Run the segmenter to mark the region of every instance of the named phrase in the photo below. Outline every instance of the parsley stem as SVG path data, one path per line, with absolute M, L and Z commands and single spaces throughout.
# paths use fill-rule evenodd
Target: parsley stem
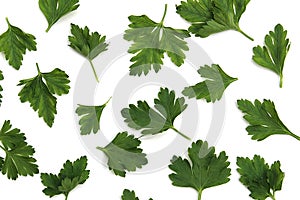
M 1 144 L 0 147 L 3 151 L 7 152 L 7 151 Z
M 269 196 L 272 200 L 276 200 L 274 192 L 273 194 L 270 194 Z
M 97 74 L 93 63 L 91 59 L 88 59 L 89 62 L 91 66 L 95 77 L 97 82 L 99 83 L 98 75 Z
M 244 32 L 239 28 L 236 30 L 246 37 L 252 41 L 254 41 L 254 39 Z
M 166 16 L 168 6 L 169 5 L 165 4 L 164 13 L 162 19 L 160 23 L 163 24 L 164 20 Z
M 280 88 L 282 88 L 283 84 L 283 74 L 280 74 Z
M 110 101 L 112 98 L 111 96 L 104 104 L 105 105 L 107 105 Z
M 10 28 L 11 25 L 7 17 L 5 18 L 8 25 Z
M 202 190 L 201 188 L 198 192 L 198 200 L 201 200 L 202 194 Z
M 286 134 L 288 134 L 289 135 L 300 141 L 300 136 L 297 135 L 290 132 Z
M 68 198 L 69 193 L 66 193 L 65 196 L 65 200 L 69 199 Z
M 38 74 L 42 74 L 41 73 L 38 63 L 36 63 L 36 67 L 37 67 Z
M 191 138 L 190 138 L 184 134 L 182 133 L 174 127 L 169 127 L 183 137 L 188 140 L 191 140 Z

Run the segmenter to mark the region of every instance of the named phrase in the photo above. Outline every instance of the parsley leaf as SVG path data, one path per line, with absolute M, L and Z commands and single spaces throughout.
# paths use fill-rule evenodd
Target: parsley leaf
M 50 197 L 51 197 L 62 194 L 65 195 L 66 199 L 67 199 L 70 192 L 79 185 L 85 183 L 85 182 L 89 177 L 90 170 L 86 170 L 87 164 L 87 158 L 88 157 L 84 156 L 71 163 L 68 159 L 66 162 L 58 175 L 52 174 L 43 173 L 41 174 L 41 178 L 42 184 L 46 187 L 43 191 L 44 194 Z
M 35 164 L 36 160 L 32 157 L 35 152 L 34 148 L 27 144 L 25 134 L 20 132 L 20 130 L 15 128 L 13 130 L 10 121 L 5 121 L 0 131 L 0 140 L 1 144 L 0 147 L 5 153 L 5 158 L 3 159 L 0 155 L 0 171 L 2 171 L 2 175 L 7 174 L 8 179 L 16 180 L 20 176 L 25 176 L 29 175 L 32 176 L 39 173 L 38 166 Z
M 48 26 L 46 30 L 47 33 L 51 28 L 59 19 L 65 15 L 66 15 L 77 9 L 79 6 L 79 0 L 39 0 L 39 5 L 40 9 L 44 15 L 47 20 L 48 24 Z
M 154 99 L 155 106 L 154 104 L 155 109 L 151 108 L 146 101 L 138 101 L 136 106 L 132 104 L 129 105 L 129 108 L 122 109 L 121 113 L 129 127 L 138 130 L 143 130 L 140 132 L 144 135 L 153 135 L 161 133 L 170 129 L 174 130 L 176 132 L 186 139 L 190 140 L 190 138 L 182 133 L 173 126 L 174 122 L 177 116 L 178 116 L 187 108 L 187 104 L 185 104 L 185 100 L 183 97 L 175 99 L 175 92 L 171 91 L 167 88 L 160 88 L 160 92 L 158 94 L 158 99 Z
M 3 97 L 1 93 L 3 90 L 2 86 L 0 84 L 0 107 L 2 102 L 2 97 Z M 2 72 L 0 69 L 0 81 L 4 80 L 4 77 Z
M 114 174 L 123 177 L 127 176 L 126 175 L 126 171 L 136 171 L 137 168 L 142 168 L 142 166 L 147 164 L 148 162 L 147 157 L 146 159 L 146 154 L 144 154 L 142 149 L 137 147 L 141 144 L 141 141 L 137 138 L 136 138 L 132 135 L 128 135 L 127 131 L 122 133 L 118 133 L 117 135 L 107 146 L 103 147 L 97 147 L 97 149 L 101 151 L 106 155 L 108 159 L 108 163 L 107 163 L 110 170 L 113 170 Z
M 23 55 L 25 55 L 26 51 L 27 50 L 32 51 L 36 51 L 36 43 L 35 39 L 37 39 L 32 35 L 24 32 L 19 28 L 15 26 L 11 25 L 7 18 L 6 19 L 8 26 L 8 30 L 1 35 L 0 38 L 0 51 L 4 53 L 5 55 L 6 60 L 8 60 L 10 65 L 16 69 L 17 70 L 19 70 L 21 65 L 22 65 Z
M 229 178 L 231 170 L 229 166 L 228 158 L 223 150 L 218 157 L 215 153 L 215 147 L 208 147 L 208 143 L 199 140 L 195 143 L 192 143 L 192 147 L 188 149 L 188 155 L 190 160 L 184 159 L 174 156 L 169 167 L 174 173 L 170 174 L 169 177 L 172 182 L 173 186 L 186 187 L 190 187 L 194 189 L 198 192 L 198 199 L 200 200 L 203 190 L 212 187 L 227 183 L 230 179 Z
M 93 130 L 93 133 L 97 133 L 100 129 L 100 119 L 103 111 L 106 106 L 110 100 L 110 98 L 105 104 L 98 106 L 93 106 L 79 105 L 79 106 L 76 110 L 76 112 L 78 116 L 82 116 L 79 122 L 81 133 L 81 135 L 87 135 L 91 133 Z
M 284 173 L 281 171 L 280 166 L 281 165 L 279 161 L 274 162 L 271 167 L 266 163 L 264 159 L 257 155 L 255 155 L 252 161 L 248 158 L 240 158 L 242 157 L 237 158 L 237 164 L 239 168 L 237 170 L 241 176 L 239 180 L 242 184 L 246 186 L 251 193 L 250 196 L 254 199 L 264 200 L 269 197 L 275 200 L 275 192 L 281 190 L 284 177 Z
M 97 32 L 92 32 L 90 33 L 89 29 L 86 25 L 84 29 L 83 29 L 76 25 L 72 24 L 71 25 L 71 30 L 72 36 L 68 36 L 70 42 L 69 46 L 75 50 L 77 52 L 83 56 L 87 58 L 93 70 L 94 75 L 97 81 L 98 82 L 99 82 L 97 74 L 92 61 L 95 58 L 101 53 L 107 50 L 108 44 L 105 42 L 106 36 L 102 36 Z
M 264 100 L 262 104 L 259 100 L 255 100 L 253 105 L 249 100 L 238 100 L 237 103 L 240 110 L 245 114 L 244 118 L 250 125 L 246 129 L 249 135 L 252 135 L 252 139 L 255 140 L 260 141 L 272 135 L 280 134 L 283 135 L 289 135 L 293 137 L 298 140 L 300 140 L 300 137 L 292 133 L 283 123 L 280 119 L 277 113 L 275 106 L 273 102 L 269 100 Z
M 190 37 L 188 31 L 180 29 L 176 29 L 169 27 L 164 26 L 164 20 L 166 15 L 167 9 L 167 5 L 165 5 L 165 9 L 163 17 L 161 22 L 157 23 L 153 21 L 145 15 L 139 16 L 128 16 L 131 23 L 129 26 L 131 28 L 125 31 L 124 39 L 128 41 L 132 41 L 133 43 L 129 49 L 128 52 L 136 55 L 129 60 L 134 63 L 130 67 L 130 75 L 136 75 L 140 76 L 143 72 L 146 76 L 152 68 L 153 68 L 156 73 L 160 70 L 163 63 L 164 54 L 167 53 L 168 56 L 175 65 L 179 67 L 184 63 L 185 56 L 184 52 L 189 50 L 187 43 L 184 39 Z
M 257 64 L 274 72 L 278 75 L 280 76 L 280 88 L 282 88 L 283 80 L 283 73 L 284 63 L 291 44 L 289 39 L 287 39 L 287 32 L 283 27 L 281 24 L 277 24 L 274 29 L 274 31 L 270 31 L 268 35 L 265 36 L 265 46 L 257 46 L 253 48 L 253 59 Z
M 57 68 L 52 71 L 48 73 L 41 73 L 38 64 L 37 65 L 38 75 L 34 77 L 29 79 L 21 80 L 17 86 L 24 86 L 19 93 L 20 99 L 22 103 L 29 102 L 34 111 L 38 111 L 38 116 L 43 118 L 46 123 L 49 127 L 52 127 L 54 120 L 55 114 L 57 114 L 56 107 L 57 100 L 54 95 L 60 96 L 64 94 L 68 94 L 70 89 L 68 75 L 63 71 Z
M 122 200 L 139 200 L 138 196 L 137 198 L 134 191 L 130 191 L 127 189 L 126 189 L 123 191 Z M 149 200 L 153 200 L 151 197 Z
M 199 37 L 205 38 L 213 34 L 228 30 L 233 30 L 237 31 L 241 33 L 249 39 L 253 41 L 253 39 L 241 30 L 239 24 L 240 19 L 243 13 L 245 12 L 247 5 L 250 1 L 250 0 L 195 0 L 187 0 L 187 2 L 182 1 L 181 5 L 177 6 L 177 13 L 183 18 L 192 24 L 189 28 L 189 31 Z
M 211 66 L 205 65 L 198 70 L 198 73 L 202 76 L 200 77 L 206 78 L 206 80 L 197 84 L 193 86 L 187 87 L 183 90 L 182 94 L 190 98 L 192 98 L 196 97 L 196 99 L 206 99 L 207 102 L 214 102 L 221 99 L 224 92 L 227 87 L 233 82 L 237 80 L 237 78 L 233 78 L 228 75 L 221 69 L 219 65 L 214 64 Z

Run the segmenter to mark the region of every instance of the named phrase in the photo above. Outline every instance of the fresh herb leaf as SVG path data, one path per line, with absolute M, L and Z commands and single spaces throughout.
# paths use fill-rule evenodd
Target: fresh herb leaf
M 193 86 L 187 87 L 183 90 L 182 94 L 190 98 L 202 99 L 206 99 L 207 102 L 214 102 L 221 99 L 224 92 L 227 87 L 233 82 L 237 80 L 237 78 L 233 78 L 228 75 L 221 69 L 219 65 L 214 64 L 211 66 L 205 65 L 198 70 L 198 73 L 202 76 L 200 77 L 206 78 L 206 80 L 197 84 Z
M 5 55 L 6 60 L 8 60 L 10 65 L 16 69 L 17 70 L 19 70 L 21 65 L 22 65 L 23 55 L 25 55 L 26 51 L 27 50 L 32 51 L 36 51 L 36 43 L 35 39 L 37 39 L 32 35 L 24 32 L 19 28 L 15 26 L 11 25 L 7 18 L 6 19 L 8 26 L 8 30 L 0 36 L 0 51 L 4 53 Z
M 97 147 L 97 149 L 101 151 L 106 155 L 108 159 L 108 163 L 107 163 L 110 170 L 112 170 L 115 174 L 119 176 L 124 177 L 126 176 L 126 171 L 136 171 L 137 168 L 142 168 L 142 166 L 147 164 L 148 162 L 146 156 L 141 148 L 138 148 L 141 143 L 141 141 L 137 138 L 136 138 L 132 135 L 128 135 L 127 131 L 126 132 L 118 133 L 117 135 L 107 146 L 103 147 Z
M 37 65 L 38 75 L 32 78 L 23 80 L 19 82 L 18 86 L 23 86 L 19 94 L 22 103 L 29 102 L 34 111 L 38 111 L 38 116 L 43 118 L 46 123 L 49 127 L 52 127 L 54 120 L 56 113 L 57 115 L 56 107 L 57 99 L 54 95 L 60 96 L 64 94 L 68 94 L 70 89 L 68 75 L 63 71 L 57 68 L 52 71 L 48 73 L 41 73 L 38 64 Z
M 2 86 L 0 84 L 0 107 L 2 102 L 2 97 L 3 97 L 1 93 L 3 90 Z M 2 72 L 0 69 L 0 81 L 4 80 L 4 77 Z
M 248 158 L 240 158 L 242 157 L 237 158 L 237 164 L 239 168 L 237 170 L 241 176 L 239 180 L 242 184 L 246 186 L 251 193 L 250 196 L 254 199 L 263 200 L 269 197 L 274 200 L 275 200 L 275 192 L 281 190 L 284 177 L 284 173 L 280 170 L 280 162 L 278 161 L 274 162 L 271 167 L 266 163 L 264 159 L 257 155 L 255 155 L 252 161 Z
M 223 150 L 218 157 L 215 153 L 215 147 L 208 147 L 208 143 L 198 140 L 197 142 L 192 144 L 191 148 L 188 149 L 189 160 L 174 156 L 169 167 L 174 173 L 170 174 L 169 177 L 172 182 L 173 186 L 186 187 L 190 187 L 194 189 L 198 192 L 198 200 L 200 200 L 203 190 L 212 187 L 227 183 L 230 179 L 229 178 L 231 170 L 229 166 L 228 158 Z
M 133 63 L 130 67 L 130 75 L 136 75 L 140 76 L 143 72 L 146 76 L 152 68 L 153 68 L 156 73 L 160 70 L 163 63 L 164 54 L 167 53 L 168 56 L 175 65 L 179 67 L 184 63 L 185 56 L 184 52 L 189 50 L 185 38 L 190 37 L 188 31 L 180 29 L 176 29 L 169 27 L 164 26 L 164 20 L 166 15 L 167 9 L 167 5 L 165 5 L 165 9 L 163 17 L 161 22 L 157 23 L 153 21 L 145 15 L 139 16 L 130 16 L 129 19 L 131 23 L 129 26 L 131 28 L 125 31 L 124 39 L 128 41 L 132 41 L 133 43 L 129 49 L 128 52 L 136 55 L 130 59 Z
M 229 30 L 233 30 L 237 31 L 241 33 L 249 39 L 253 41 L 253 38 L 252 38 L 242 31 L 239 25 L 240 18 L 245 11 L 248 3 L 251 1 L 249 0 L 194 0 L 187 0 L 186 2 L 182 1 L 180 5 L 177 8 L 177 13 L 183 18 L 192 24 L 189 28 L 189 31 L 194 34 L 198 37 L 204 38 L 216 33 Z
M 130 191 L 127 189 L 126 189 L 123 191 L 122 200 L 139 200 L 138 196 L 137 198 L 134 191 Z M 153 200 L 151 197 L 149 200 Z
M 79 6 L 79 0 L 39 0 L 39 5 L 40 9 L 44 15 L 47 20 L 48 24 L 48 26 L 46 30 L 47 33 L 51 28 L 59 19 L 65 15 L 66 15 L 77 9 Z
M 32 176 L 39 173 L 38 167 L 35 163 L 36 159 L 32 157 L 35 152 L 34 148 L 27 144 L 25 134 L 20 132 L 20 130 L 15 128 L 13 130 L 10 121 L 5 121 L 0 131 L 0 141 L 1 143 L 0 148 L 5 152 L 5 156 L 4 160 L 0 155 L 0 170 L 4 176 L 5 173 L 9 179 L 16 180 L 20 174 L 20 176 L 25 176 L 29 175 Z
M 93 106 L 79 105 L 79 106 L 76 110 L 76 112 L 78 116 L 82 116 L 79 122 L 81 133 L 81 135 L 87 135 L 91 133 L 93 130 L 93 133 L 97 133 L 100 129 L 100 119 L 103 111 L 106 106 L 110 100 L 110 98 L 105 104 L 98 106 Z
M 92 32 L 90 33 L 89 29 L 86 25 L 84 29 L 83 29 L 76 25 L 72 24 L 71 25 L 71 30 L 72 36 L 69 36 L 69 42 L 70 42 L 69 46 L 75 50 L 77 52 L 83 56 L 87 58 L 93 70 L 94 75 L 97 81 L 98 82 L 99 82 L 97 74 L 92 61 L 95 58 L 101 53 L 107 50 L 108 45 L 105 40 L 107 36 L 102 36 L 97 32 Z
M 281 24 L 277 24 L 274 29 L 274 31 L 270 31 L 268 35 L 265 36 L 265 46 L 257 46 L 253 48 L 253 59 L 257 64 L 274 72 L 278 75 L 280 76 L 280 88 L 282 88 L 283 82 L 283 71 L 285 60 L 291 44 L 289 39 L 287 39 L 287 32 L 283 27 Z
M 176 132 L 186 139 L 190 140 L 190 138 L 182 133 L 174 127 L 174 122 L 177 116 L 178 116 L 187 108 L 187 104 L 185 104 L 185 100 L 183 97 L 175 99 L 175 92 L 171 91 L 167 88 L 160 88 L 160 92 L 158 94 L 158 98 L 154 100 L 155 106 L 154 104 L 155 109 L 151 108 L 146 101 L 138 101 L 136 106 L 132 104 L 129 105 L 129 108 L 124 108 L 121 113 L 129 127 L 138 130 L 143 130 L 140 132 L 144 135 L 153 135 L 161 133 L 170 129 L 174 130 Z
M 87 164 L 87 158 L 88 157 L 84 156 L 71 163 L 68 159 L 66 162 L 58 175 L 52 174 L 43 173 L 41 174 L 41 178 L 42 184 L 46 187 L 43 191 L 44 194 L 50 197 L 51 197 L 62 194 L 65 195 L 65 199 L 67 200 L 70 192 L 79 185 L 85 183 L 89 176 L 90 171 L 86 170 Z
M 292 133 L 283 123 L 280 119 L 276 110 L 275 106 L 273 102 L 269 100 L 264 100 L 262 104 L 259 100 L 255 100 L 253 105 L 249 100 L 238 100 L 237 103 L 240 110 L 245 114 L 244 118 L 250 125 L 246 129 L 249 135 L 252 135 L 252 139 L 255 140 L 260 141 L 272 135 L 280 134 L 283 135 L 289 135 L 293 137 L 298 140 L 300 140 L 300 137 Z

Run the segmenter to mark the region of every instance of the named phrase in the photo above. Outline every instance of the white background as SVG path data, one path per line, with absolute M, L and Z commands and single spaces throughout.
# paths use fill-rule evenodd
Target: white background
M 81 143 L 74 118 L 73 101 L 73 88 L 79 71 L 85 59 L 68 47 L 67 37 L 70 33 L 70 22 L 83 26 L 87 25 L 93 31 L 97 31 L 110 38 L 123 32 L 129 24 L 127 16 L 145 14 L 157 22 L 161 19 L 165 2 L 170 6 L 164 24 L 177 28 L 188 28 L 188 24 L 175 13 L 175 5 L 181 1 L 143 0 L 111 1 L 81 0 L 78 10 L 65 17 L 52 27 L 49 33 L 45 33 L 47 22 L 39 9 L 37 1 L 0 0 L 0 33 L 6 31 L 7 27 L 5 17 L 9 18 L 11 24 L 19 27 L 23 30 L 36 36 L 38 45 L 36 52 L 27 52 L 19 72 L 9 66 L 2 55 L 0 59 L 0 69 L 4 72 L 5 80 L 0 83 L 4 89 L 3 93 L 3 101 L 0 111 L 0 122 L 10 119 L 14 127 L 20 128 L 26 135 L 28 143 L 34 146 L 36 151 L 34 157 L 37 158 L 40 172 L 57 173 L 67 159 L 74 160 L 83 155 L 87 155 L 89 160 L 88 169 L 91 170 L 90 177 L 86 183 L 75 190 L 69 195 L 69 200 L 84 199 L 119 199 L 124 188 L 134 189 L 141 199 L 147 199 L 151 197 L 156 200 L 163 199 L 197 199 L 197 194 L 193 189 L 173 187 L 168 177 L 171 171 L 167 168 L 160 171 L 141 175 L 133 174 L 128 174 L 125 179 L 115 176 L 107 169 L 90 156 Z M 276 194 L 278 200 L 283 199 L 298 199 L 300 162 L 298 154 L 300 150 L 300 142 L 288 136 L 273 136 L 261 142 L 252 141 L 245 130 L 247 125 L 236 105 L 236 100 L 242 98 L 251 100 L 258 99 L 270 99 L 274 101 L 278 112 L 282 120 L 291 131 L 300 135 L 300 124 L 297 115 L 300 111 L 299 100 L 299 67 L 300 37 L 298 1 L 294 0 L 266 0 L 262 1 L 251 1 L 240 21 L 241 28 L 256 40 L 252 42 L 237 32 L 229 31 L 214 35 L 204 39 L 192 37 L 209 55 L 215 63 L 219 64 L 229 75 L 240 78 L 226 90 L 226 119 L 216 148 L 217 152 L 225 150 L 231 162 L 232 173 L 230 182 L 224 185 L 208 189 L 203 192 L 202 199 L 249 199 L 249 192 L 238 180 L 239 176 L 236 171 L 236 157 L 258 154 L 264 157 L 269 164 L 279 159 L 282 164 L 282 170 L 286 173 L 282 190 Z M 71 89 L 70 94 L 58 98 L 57 111 L 54 125 L 51 129 L 44 123 L 30 107 L 28 103 L 21 104 L 18 95 L 20 88 L 16 86 L 21 79 L 29 78 L 36 75 L 36 61 L 40 64 L 41 71 L 46 72 L 50 71 L 56 67 L 60 68 L 69 74 L 71 82 Z M 280 22 L 288 32 L 292 45 L 285 64 L 283 89 L 279 89 L 279 79 L 275 74 L 256 65 L 251 60 L 252 48 L 258 44 L 262 44 L 264 36 Z M 42 193 L 43 187 L 38 174 L 33 177 L 21 177 L 15 181 L 7 180 L 6 176 L 0 175 L 0 194 L 2 199 L 49 199 Z M 211 105 L 199 100 L 200 117 L 198 138 L 204 139 L 211 117 Z M 112 135 L 120 131 L 112 119 L 109 106 L 103 114 L 101 125 L 106 132 L 111 130 Z M 100 103 L 105 102 L 112 90 L 108 77 L 99 85 L 96 97 Z M 107 76 L 121 76 L 126 73 L 130 64 L 128 58 L 117 64 Z M 150 98 L 149 91 L 138 94 L 141 99 L 154 99 L 158 89 L 154 87 Z M 202 80 L 195 73 L 193 78 L 186 77 L 192 83 L 196 83 Z M 179 69 L 183 71 L 190 71 L 190 66 L 186 64 Z M 52 199 L 63 199 L 62 195 Z M 157 143 L 161 139 L 168 137 L 159 137 Z M 167 65 L 174 69 L 175 65 Z M 135 103 L 136 98 L 130 102 Z

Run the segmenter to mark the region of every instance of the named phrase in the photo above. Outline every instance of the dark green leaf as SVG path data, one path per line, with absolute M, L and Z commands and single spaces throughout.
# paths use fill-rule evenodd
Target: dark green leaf
M 19 82 L 18 86 L 23 86 L 19 94 L 22 103 L 29 102 L 34 111 L 38 111 L 38 116 L 43 118 L 46 123 L 50 128 L 52 126 L 54 121 L 55 115 L 57 113 L 56 108 L 57 99 L 54 95 L 59 95 L 67 94 L 70 88 L 69 83 L 68 75 L 63 71 L 59 69 L 55 68 L 52 72 L 46 73 L 41 73 L 37 65 L 38 71 L 38 75 L 32 78 L 23 80 Z
M 93 106 L 79 105 L 79 106 L 76 110 L 76 112 L 79 117 L 81 116 L 81 118 L 79 121 L 79 126 L 80 124 L 81 135 L 87 135 L 91 133 L 93 130 L 93 133 L 97 133 L 100 129 L 100 119 L 103 111 L 109 101 L 109 99 L 105 104 L 98 106 Z
M 249 135 L 251 135 L 253 140 L 257 140 L 260 141 L 272 135 L 280 134 L 285 135 L 289 135 L 299 140 L 300 140 L 300 137 L 292 133 L 283 123 L 280 119 L 277 113 L 275 106 L 273 102 L 269 100 L 264 100 L 262 104 L 259 100 L 255 100 L 254 105 L 248 100 L 238 100 L 237 103 L 240 110 L 245 114 L 244 119 L 250 124 L 246 129 Z
M 282 87 L 283 81 L 283 73 L 284 63 L 291 44 L 289 40 L 288 38 L 287 40 L 287 31 L 283 28 L 281 24 L 277 24 L 274 29 L 274 32 L 270 31 L 268 35 L 265 36 L 265 46 L 257 46 L 253 48 L 253 59 L 257 64 L 274 72 L 278 75 L 280 76 L 280 87 Z
M 183 90 L 182 94 L 190 98 L 202 99 L 206 99 L 207 102 L 214 102 L 221 99 L 224 92 L 227 87 L 233 82 L 237 80 L 237 78 L 233 78 L 228 75 L 221 69 L 219 65 L 214 64 L 211 66 L 205 65 L 198 70 L 198 73 L 202 76 L 200 77 L 206 78 L 206 80 L 197 84 L 193 86 L 187 87 Z
M 152 135 L 156 134 L 161 133 L 168 130 L 168 129 L 172 129 L 178 133 L 186 139 L 191 139 L 186 136 L 178 131 L 173 125 L 176 118 L 179 115 L 187 108 L 187 104 L 185 104 L 185 100 L 183 97 L 175 99 L 175 92 L 171 91 L 167 88 L 160 88 L 160 92 L 158 94 L 158 99 L 154 99 L 155 106 L 154 104 L 155 109 L 150 108 L 150 107 L 146 101 L 138 101 L 136 106 L 132 104 L 129 105 L 129 108 L 124 108 L 121 113 L 129 127 L 138 130 L 142 130 L 141 133 L 145 135 Z
M 180 29 L 176 29 L 169 27 L 164 26 L 164 20 L 167 10 L 167 5 L 166 5 L 164 14 L 162 19 L 160 23 L 156 23 L 145 15 L 137 16 L 130 16 L 129 19 L 131 23 L 129 26 L 131 28 L 125 31 L 124 39 L 128 41 L 132 41 L 133 43 L 129 49 L 128 52 L 136 55 L 130 59 L 133 63 L 130 67 L 130 75 L 137 75 L 139 76 L 144 73 L 146 76 L 152 68 L 153 68 L 156 73 L 160 70 L 163 63 L 164 54 L 167 53 L 173 63 L 177 66 L 181 66 L 184 62 L 185 56 L 184 52 L 189 50 L 185 38 L 190 37 L 189 33 L 185 30 Z
M 266 164 L 264 159 L 257 155 L 255 155 L 252 161 L 248 158 L 237 158 L 237 164 L 239 168 L 237 170 L 241 177 L 239 179 L 242 184 L 246 186 L 251 193 L 250 196 L 254 199 L 263 200 L 269 197 L 275 200 L 275 192 L 281 190 L 282 183 L 284 178 L 284 174 L 281 170 L 279 161 L 275 162 L 271 167 L 271 169 L 267 163 Z
M 39 0 L 39 5 L 40 9 L 44 15 L 48 22 L 48 27 L 46 30 L 47 33 L 55 23 L 62 17 L 75 10 L 79 7 L 79 0 Z
M 5 152 L 5 158 L 0 157 L 0 171 L 2 171 L 2 174 L 6 174 L 9 179 L 16 180 L 20 174 L 20 176 L 25 176 L 29 175 L 32 176 L 39 173 L 38 166 L 35 164 L 36 160 L 32 157 L 35 151 L 33 147 L 27 144 L 25 134 L 21 133 L 19 129 L 12 129 L 11 130 L 12 126 L 9 121 L 5 121 L 0 131 L 0 141 L 2 145 L 0 145 L 1 149 Z
M 22 65 L 23 55 L 25 55 L 26 51 L 27 50 L 32 51 L 36 51 L 36 44 L 35 40 L 36 38 L 32 35 L 24 32 L 19 28 L 15 26 L 11 25 L 7 18 L 6 19 L 8 26 L 8 30 L 0 36 L 0 51 L 4 53 L 5 55 L 6 60 L 8 60 L 10 65 L 16 69 L 19 70 L 21 65 Z
M 70 42 L 69 46 L 75 50 L 77 52 L 88 59 L 93 70 L 96 80 L 99 82 L 92 60 L 98 56 L 101 53 L 107 50 L 108 45 L 105 40 L 107 36 L 102 36 L 97 32 L 90 32 L 89 28 L 85 25 L 84 29 L 74 24 L 71 24 L 71 31 L 72 35 L 70 36 L 69 37 L 69 42 Z
M 87 164 L 87 158 L 88 157 L 84 156 L 71 163 L 68 159 L 66 162 L 58 175 L 43 173 L 41 175 L 41 180 L 43 184 L 46 188 L 43 190 L 44 194 L 50 197 L 56 196 L 57 195 L 64 194 L 67 198 L 70 192 L 79 185 L 84 183 L 89 177 L 90 170 L 86 170 Z
M 221 152 L 217 157 L 214 147 L 208 147 L 208 143 L 198 140 L 197 142 L 192 144 L 192 147 L 188 149 L 189 160 L 174 156 L 169 167 L 174 173 L 169 175 L 171 181 L 174 186 L 185 187 L 190 187 L 194 189 L 198 192 L 198 199 L 201 199 L 202 191 L 205 189 L 223 184 L 229 182 L 230 171 L 228 159 L 225 152 Z
M 126 189 L 123 191 L 122 200 L 139 200 L 139 198 L 135 196 L 135 192 L 134 191 L 130 191 L 127 189 Z M 149 200 L 153 200 L 151 197 Z
M 144 151 L 140 148 L 138 148 L 141 143 L 141 141 L 137 138 L 136 138 L 132 135 L 128 135 L 127 131 L 122 133 L 118 133 L 116 137 L 108 145 L 103 148 L 101 147 L 97 147 L 98 150 L 100 150 L 107 156 L 108 160 L 108 165 L 109 169 L 114 171 L 113 172 L 117 175 L 123 177 L 125 177 L 126 173 L 126 171 L 136 171 L 137 168 L 142 168 L 142 166 L 147 164 L 148 162 L 146 156 L 146 154 L 142 153 Z
M 242 15 L 245 11 L 246 7 L 250 0 L 195 0 L 187 0 L 186 2 L 182 1 L 180 5 L 177 8 L 177 12 L 180 16 L 192 24 L 191 25 L 188 30 L 198 37 L 207 37 L 213 34 L 228 30 L 233 30 L 237 31 L 241 33 L 249 39 L 254 40 L 240 29 L 239 22 Z

